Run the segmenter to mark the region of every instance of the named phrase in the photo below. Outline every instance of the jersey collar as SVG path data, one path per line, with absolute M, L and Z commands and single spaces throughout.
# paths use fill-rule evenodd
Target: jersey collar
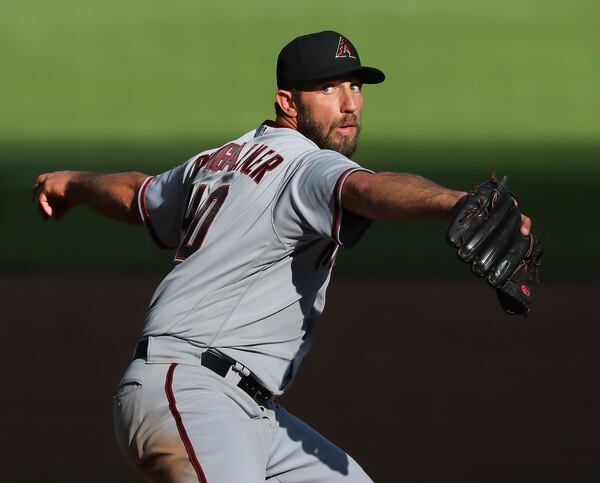
M 276 128 L 286 128 L 288 127 L 281 124 L 276 121 L 269 120 L 265 120 L 262 124 L 269 127 Z
M 261 124 L 259 126 L 255 132 L 254 137 L 262 136 L 268 128 L 283 129 L 292 129 L 275 121 L 270 120 L 266 120 Z

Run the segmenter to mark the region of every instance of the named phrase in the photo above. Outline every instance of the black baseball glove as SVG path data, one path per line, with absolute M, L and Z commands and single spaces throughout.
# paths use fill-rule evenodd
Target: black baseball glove
M 489 284 L 496 289 L 501 306 L 509 314 L 529 315 L 531 298 L 531 282 L 536 279 L 541 256 L 543 252 L 538 238 L 532 234 L 525 237 L 520 232 L 521 214 L 513 196 L 509 192 L 505 176 L 499 183 L 493 174 L 491 178 L 478 185 L 459 201 L 455 209 L 455 214 L 447 229 L 446 237 L 449 244 L 458 249 L 457 253 L 460 259 L 471 264 L 473 272 L 481 277 L 486 277 Z

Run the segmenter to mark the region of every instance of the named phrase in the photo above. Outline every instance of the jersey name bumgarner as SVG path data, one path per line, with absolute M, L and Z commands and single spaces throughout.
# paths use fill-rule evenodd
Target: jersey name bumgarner
M 249 150 L 239 157 L 246 143 L 238 144 L 231 142 L 216 151 L 210 155 L 201 155 L 195 161 L 192 174 L 192 178 L 202 169 L 215 172 L 220 171 L 237 171 L 248 176 L 258 185 L 267 173 L 273 170 L 283 162 L 284 158 L 264 144 L 258 144 L 251 146 Z

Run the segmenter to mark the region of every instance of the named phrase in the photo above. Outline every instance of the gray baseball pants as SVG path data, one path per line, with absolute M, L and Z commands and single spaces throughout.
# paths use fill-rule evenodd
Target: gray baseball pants
M 310 427 L 271 401 L 262 407 L 234 384 L 202 366 L 178 364 L 147 363 L 144 359 L 136 359 L 129 366 L 122 379 L 114 400 L 114 420 L 117 439 L 122 449 L 138 471 L 146 477 L 156 482 L 251 483 L 268 481 L 286 483 L 310 483 L 341 482 L 366 483 L 372 481 L 353 459 Z

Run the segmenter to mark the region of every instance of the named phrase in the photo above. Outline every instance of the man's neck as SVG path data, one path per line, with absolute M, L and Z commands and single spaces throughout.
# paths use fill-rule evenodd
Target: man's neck
M 276 123 L 282 127 L 288 128 L 292 129 L 297 130 L 297 123 L 295 118 L 285 117 L 280 117 L 278 116 L 275 121 Z

